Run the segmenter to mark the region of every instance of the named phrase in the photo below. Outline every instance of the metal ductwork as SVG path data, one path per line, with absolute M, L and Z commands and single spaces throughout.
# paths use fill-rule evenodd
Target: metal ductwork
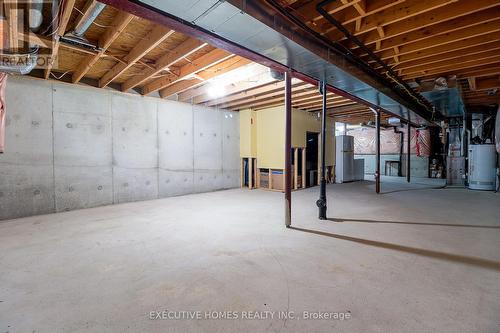
M 38 46 L 34 45 L 29 45 L 29 52 L 25 53 L 17 53 L 17 50 L 11 46 L 11 50 L 8 50 L 2 55 L 0 63 L 0 72 L 11 74 L 18 74 L 25 75 L 30 73 L 37 65 L 38 53 Z M 44 0 L 31 0 L 27 9 L 28 11 L 28 24 L 30 31 L 37 32 L 40 28 L 43 22 L 43 12 Z
M 79 22 L 77 26 L 75 26 L 73 33 L 75 36 L 82 37 L 89 28 L 90 26 L 104 9 L 106 5 L 100 2 L 92 1 L 90 5 L 91 7 L 86 12 L 85 16 Z
M 43 11 L 44 0 L 32 0 L 30 1 L 29 10 L 29 27 L 31 31 L 36 32 L 39 30 L 42 24 L 43 20 L 43 15 L 42 11 Z
M 275 8 L 264 1 L 236 0 L 201 0 L 136 0 L 132 1 L 112 0 L 99 0 L 117 8 L 170 27 L 180 32 L 202 40 L 254 61 L 281 71 L 289 69 L 300 79 L 311 81 L 326 81 L 329 90 L 340 95 L 347 95 L 354 100 L 385 111 L 395 116 L 411 122 L 416 126 L 434 124 L 434 115 L 427 105 L 411 98 L 404 98 L 393 89 L 348 60 L 346 55 L 333 48 L 288 20 Z
M 84 36 L 84 35 L 91 25 L 104 9 L 106 6 L 105 4 L 95 1 L 89 1 L 86 6 L 83 12 L 82 16 L 79 20 L 73 31 L 70 32 L 61 37 L 61 41 L 83 47 L 91 49 L 97 49 L 97 46 L 90 43 Z
M 30 53 L 24 54 L 4 54 L 0 63 L 0 72 L 12 74 L 19 74 L 24 75 L 28 74 L 35 68 L 37 64 L 38 54 L 38 47 Z

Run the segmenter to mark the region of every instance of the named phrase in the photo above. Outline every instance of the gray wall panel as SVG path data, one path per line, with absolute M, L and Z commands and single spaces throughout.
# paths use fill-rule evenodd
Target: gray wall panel
M 158 198 L 158 168 L 146 168 L 140 169 L 136 168 L 130 169 L 118 167 L 113 167 L 114 199 L 114 203 L 121 203 L 134 201 L 149 200 Z
M 210 108 L 195 105 L 193 106 L 194 132 L 194 167 L 195 171 L 222 171 L 222 119 L 223 115 L 220 111 Z
M 130 95 L 112 93 L 113 140 L 113 161 L 115 166 L 130 168 L 154 168 L 158 166 L 157 135 L 157 102 L 152 98 L 147 98 Z
M 176 196 L 180 195 L 189 194 L 194 192 L 193 181 L 193 171 L 174 171 L 170 170 L 160 169 L 159 174 L 159 196 L 162 197 Z
M 159 148 L 159 165 L 161 169 L 176 171 L 193 171 L 193 116 L 192 105 L 173 101 L 166 101 L 158 104 L 158 120 L 159 126 L 158 130 Z
M 0 155 L 0 219 L 12 218 L 54 212 L 54 193 L 52 131 L 52 84 L 39 80 L 19 80 L 9 76 L 7 83 L 6 94 L 6 103 L 7 107 L 6 122 L 5 153 Z
M 63 211 L 113 204 L 112 168 L 107 166 L 101 167 L 55 166 L 56 184 L 55 188 L 56 202 L 56 211 Z

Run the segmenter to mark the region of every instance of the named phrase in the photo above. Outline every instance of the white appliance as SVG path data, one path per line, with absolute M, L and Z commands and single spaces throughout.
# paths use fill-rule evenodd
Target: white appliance
M 347 135 L 336 136 L 336 164 L 335 168 L 336 174 L 336 183 L 342 183 L 352 181 L 354 177 L 354 137 Z
M 481 145 L 470 145 L 469 150 L 469 188 L 476 190 L 495 190 L 496 180 L 496 161 L 497 159 L 495 145 L 493 144 L 483 144 Z

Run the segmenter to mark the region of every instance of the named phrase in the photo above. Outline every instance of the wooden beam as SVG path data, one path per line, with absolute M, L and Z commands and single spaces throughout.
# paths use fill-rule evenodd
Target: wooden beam
M 202 71 L 197 73 L 198 77 L 205 81 L 217 76 L 231 71 L 251 63 L 251 61 L 247 59 L 237 56 L 232 56 L 232 57 L 223 61 L 213 66 Z M 198 82 L 194 82 L 182 86 L 176 86 L 176 84 L 171 85 L 159 91 L 162 98 L 166 98 L 174 94 L 176 94 L 193 87 L 202 82 L 198 80 Z
M 340 99 L 338 98 L 340 97 L 336 96 L 335 97 L 327 98 L 327 103 L 331 106 L 336 105 L 334 106 L 339 106 L 348 105 L 352 104 L 352 101 L 344 99 Z M 294 106 L 295 107 L 305 109 L 321 106 L 322 102 L 323 101 L 316 101 L 314 102 L 302 102 L 293 104 Z
M 500 50 L 500 40 L 487 44 L 479 45 L 474 47 L 431 56 L 425 58 L 421 58 L 411 61 L 400 63 L 393 68 L 400 70 L 409 70 L 413 68 L 417 68 L 423 66 L 427 66 L 431 67 L 435 64 L 444 63 L 447 61 L 459 61 L 465 58 L 469 58 L 475 54 L 479 60 L 484 54 L 490 53 L 495 50 Z
M 174 77 L 167 76 L 153 81 L 147 84 L 143 88 L 143 94 L 147 95 L 153 92 L 160 90 L 173 83 L 186 77 L 201 71 L 207 68 L 227 59 L 234 55 L 224 50 L 218 49 L 214 49 L 208 53 L 194 60 L 190 63 L 181 67 L 178 76 L 173 78 Z
M 414 61 L 427 59 L 438 56 L 448 54 L 452 52 L 463 50 L 467 53 L 467 49 L 475 47 L 484 47 L 482 48 L 487 49 L 493 44 L 498 42 L 497 32 L 488 34 L 464 39 L 447 44 L 429 48 L 427 49 L 401 55 L 400 56 L 398 47 L 398 53 L 394 52 L 394 56 L 397 56 L 399 60 L 398 64 L 403 64 Z M 385 57 L 381 60 L 390 60 L 393 56 L 385 58 Z M 388 65 L 393 65 L 394 63 L 390 61 L 387 61 Z
M 179 81 L 176 82 L 166 88 L 162 90 L 165 97 L 161 96 L 161 92 L 160 95 L 162 98 L 166 98 L 170 96 L 175 94 L 175 93 L 184 91 L 203 82 L 203 81 L 200 80 L 196 78 L 190 78 L 192 79 L 187 79 Z
M 207 44 L 200 41 L 196 39 L 189 38 L 169 52 L 161 56 L 155 63 L 152 69 L 147 69 L 143 75 L 135 76 L 129 79 L 122 84 L 121 91 L 127 91 L 143 83 L 148 80 L 154 76 L 167 69 L 178 61 L 187 57 L 206 46 Z
M 18 4 L 16 0 L 9 0 L 3 4 L 8 24 L 8 28 L 9 48 L 12 50 L 17 50 L 19 47 L 19 41 L 18 37 L 19 33 L 19 11 Z M 3 35 L 2 37 L 2 45 L 3 43 Z
M 318 2 L 314 1 L 310 1 L 310 2 L 304 5 L 297 10 L 300 14 L 300 18 L 305 22 L 310 22 L 315 24 L 315 21 L 324 20 L 323 16 L 317 12 L 316 7 Z M 342 1 L 342 5 L 337 2 L 334 2 L 325 6 L 324 8 L 329 14 L 333 14 L 341 11 L 352 6 L 362 1 L 360 0 L 355 0 L 353 1 Z
M 358 32 L 354 33 L 357 35 L 363 34 L 382 26 L 388 30 L 390 25 L 398 25 L 409 31 L 425 26 L 423 19 L 427 16 L 428 22 L 433 21 L 437 22 L 439 17 L 436 13 L 440 10 L 449 14 L 454 12 L 451 7 L 457 6 L 458 0 L 406 0 L 406 1 L 378 12 L 374 15 L 369 15 L 365 16 Z M 344 36 L 330 28 L 331 33 L 327 35 L 329 38 L 337 40 L 344 39 Z M 413 18 L 418 16 L 418 21 Z M 389 36 L 389 31 L 385 32 Z M 447 19 L 451 18 L 450 14 Z M 404 24 L 400 24 L 403 20 Z M 417 21 L 420 26 L 417 25 Z
M 476 78 L 474 77 L 470 77 L 468 80 L 470 90 L 476 90 Z
M 421 73 L 415 73 L 407 75 L 402 75 L 405 80 L 417 78 L 429 78 L 435 77 L 439 75 L 453 75 L 457 74 L 461 70 L 479 66 L 491 64 L 495 64 L 500 62 L 500 56 L 495 57 L 483 59 L 475 61 L 471 61 L 466 63 L 462 63 L 458 65 L 455 65 L 438 68 L 439 69 L 428 70 Z
M 495 75 L 500 74 L 500 61 L 499 63 L 493 64 L 482 65 L 469 68 L 461 70 L 455 71 L 455 76 L 456 74 L 458 78 L 466 78 L 472 76 L 477 77 L 481 77 Z
M 355 9 L 357 10 L 361 17 L 366 15 L 366 0 L 362 0 L 358 2 L 352 4 Z
M 284 97 L 280 97 L 282 98 L 277 98 L 270 101 L 263 101 L 259 103 L 256 103 L 250 106 L 243 107 L 235 106 L 237 107 L 232 107 L 229 109 L 238 110 L 247 108 L 251 108 L 255 110 L 260 110 L 269 108 L 277 106 L 284 105 Z M 307 108 L 321 108 L 321 101 L 314 103 L 311 107 L 311 105 L 302 106 L 297 102 L 292 100 L 292 106 L 303 110 L 307 110 Z M 342 103 L 340 104 L 346 103 L 345 100 L 340 99 L 336 102 L 334 99 L 332 104 L 336 105 L 338 103 Z M 326 101 L 332 102 L 332 100 L 328 100 Z
M 500 76 L 496 75 L 498 76 L 487 78 L 483 78 L 477 79 L 476 85 L 474 90 L 480 91 L 483 90 L 497 89 L 500 88 Z
M 452 29 L 462 28 L 466 25 L 470 25 L 473 20 L 476 24 L 481 22 L 480 16 L 485 16 L 485 20 L 493 16 L 498 9 L 494 7 L 499 4 L 494 0 L 479 0 L 477 1 L 460 1 L 449 6 L 442 7 L 431 12 L 405 19 L 404 24 L 398 23 L 384 26 L 385 38 L 394 38 L 400 35 L 400 39 L 405 37 L 404 34 L 415 31 L 421 30 L 427 27 L 430 28 L 436 27 L 432 30 L 438 31 L 437 24 L 441 25 L 441 30 L 445 27 Z M 362 36 L 357 36 L 366 44 L 374 43 L 378 40 L 380 40 L 380 36 L 372 31 L 365 31 Z M 333 32 L 327 37 L 338 40 L 345 39 L 345 37 L 337 32 Z M 354 49 L 358 47 L 355 44 L 347 42 L 346 46 Z M 394 45 L 387 46 L 382 41 L 382 49 L 389 48 Z M 462 18 L 464 22 L 457 22 Z M 420 2 L 426 3 L 424 0 Z M 437 32 L 433 32 L 435 35 Z M 355 33 L 358 35 L 361 33 Z
M 175 31 L 160 25 L 158 25 L 151 31 L 124 57 L 124 63 L 118 63 L 103 76 L 99 81 L 99 87 L 104 87 L 118 77 L 143 57 L 162 42 L 171 36 Z
M 92 67 L 103 55 L 108 48 L 123 31 L 126 27 L 132 20 L 135 17 L 131 14 L 120 11 L 116 16 L 113 21 L 111 27 L 106 30 L 105 33 L 100 36 L 98 43 L 100 49 L 98 53 L 94 55 L 90 55 L 85 58 L 78 66 L 74 72 L 72 76 L 72 82 L 75 83 L 79 82 L 81 78 L 85 76 Z
M 392 49 L 396 46 L 399 46 L 426 40 L 427 46 L 435 46 L 432 40 L 439 35 L 449 34 L 448 37 L 451 40 L 457 40 L 457 36 L 450 34 L 456 31 L 461 31 L 462 35 L 464 31 L 470 30 L 468 28 L 480 25 L 489 22 L 498 20 L 500 13 L 500 6 L 494 8 L 490 8 L 467 15 L 441 22 L 436 22 L 431 25 L 421 27 L 417 26 L 417 29 L 411 30 L 407 29 L 406 23 L 397 26 L 399 30 L 395 31 L 393 27 L 389 26 L 384 28 L 385 37 L 383 39 L 376 33 L 364 36 L 362 39 L 365 44 L 369 45 L 381 40 L 381 50 L 387 50 Z M 473 36 L 481 33 L 480 29 L 468 32 L 467 36 Z M 356 45 L 350 44 L 346 46 L 356 49 Z M 489 32 L 483 29 L 483 34 Z
M 271 77 L 265 77 L 260 79 L 254 80 L 249 80 L 233 83 L 225 87 L 225 95 L 228 96 L 241 93 L 246 91 L 263 87 L 276 82 L 276 80 Z M 193 97 L 192 102 L 194 104 L 199 104 L 214 101 L 218 101 L 221 99 L 213 98 L 208 92 L 210 85 L 210 83 L 205 84 L 207 85 L 202 86 L 200 90 L 201 94 L 196 93 L 195 97 Z M 185 92 L 183 96 L 179 96 L 179 101 L 186 101 L 188 100 L 187 96 L 193 94 L 191 89 L 190 91 Z M 217 104 L 218 102 L 214 103 Z
M 497 50 L 488 50 L 485 52 L 472 54 L 459 57 L 452 59 L 446 59 L 428 64 L 419 65 L 411 67 L 407 69 L 402 69 L 402 75 L 410 75 L 415 73 L 419 73 L 425 71 L 434 71 L 440 68 L 454 66 L 452 65 L 461 66 L 470 62 L 477 62 L 478 60 L 495 58 L 499 58 L 500 54 Z
M 400 56 L 411 53 L 420 52 L 427 49 L 434 48 L 447 45 L 451 43 L 478 36 L 486 35 L 486 34 L 490 35 L 494 32 L 500 31 L 500 20 L 495 20 L 477 25 L 464 29 L 457 30 L 450 34 L 444 34 L 434 35 L 428 39 L 420 40 L 402 45 L 399 46 L 399 54 Z M 391 57 L 395 54 L 392 48 L 386 53 L 382 54 L 384 58 L 390 55 Z M 412 36 L 408 36 L 410 39 Z
M 44 73 L 44 78 L 47 79 L 49 77 L 55 61 L 58 55 L 59 47 L 60 43 L 59 38 L 65 34 L 66 30 L 75 2 L 75 0 L 68 0 L 61 2 L 64 6 L 59 8 L 58 13 L 58 21 L 59 25 L 53 36 L 54 44 L 51 50 L 51 54 Z
M 368 16 L 377 14 L 400 4 L 404 3 L 408 0 L 379 0 L 377 1 L 367 1 L 365 8 L 365 15 L 361 16 L 357 10 L 350 11 L 348 12 L 343 10 L 342 15 L 338 15 L 337 19 L 345 26 L 356 22 L 359 18 L 363 18 Z M 323 34 L 327 34 L 332 31 L 337 29 L 334 27 L 322 17 L 315 22 L 315 26 L 317 27 L 317 31 Z M 314 8 L 315 11 L 315 5 Z M 302 13 L 302 7 L 301 10 Z
M 274 81 L 262 86 L 257 87 L 244 91 L 222 97 L 211 101 L 207 103 L 207 106 L 222 105 L 228 105 L 232 103 L 235 104 L 243 102 L 247 102 L 250 100 L 257 100 L 263 98 L 267 98 L 278 95 L 284 94 L 283 90 L 285 85 L 284 81 L 278 81 L 274 80 Z M 294 81 L 292 78 L 292 91 L 297 89 L 300 87 L 304 88 L 307 84 L 303 82 L 296 79 Z
M 222 108 L 236 108 L 240 109 L 245 108 L 251 108 L 276 101 L 282 101 L 284 98 L 284 82 L 281 81 L 267 87 L 262 87 L 262 89 L 258 89 L 254 95 L 240 94 L 239 93 L 236 100 L 232 98 L 219 104 L 218 105 Z M 318 95 L 318 92 L 312 90 L 308 83 L 298 81 L 292 85 L 292 102 L 295 102 L 297 97 L 304 96 Z

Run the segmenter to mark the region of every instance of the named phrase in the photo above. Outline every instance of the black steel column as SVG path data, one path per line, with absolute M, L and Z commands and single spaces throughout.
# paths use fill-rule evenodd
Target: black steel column
M 291 87 L 291 72 L 286 71 L 285 74 L 285 171 L 285 185 L 284 183 L 285 191 L 285 224 L 287 228 L 291 226 L 291 174 L 292 170 L 291 159 L 291 145 L 292 109 L 291 100 L 292 96 Z
M 411 179 L 410 171 L 411 153 L 411 125 L 409 121 L 407 124 L 407 159 L 406 174 L 407 182 L 409 183 Z
M 319 209 L 319 219 L 324 220 L 328 217 L 326 216 L 327 210 L 326 185 L 326 179 L 325 175 L 326 171 L 326 161 L 325 157 L 326 147 L 326 94 L 327 94 L 326 87 L 326 82 L 322 81 L 320 88 L 320 93 L 322 93 L 322 112 L 321 117 L 322 121 L 321 134 L 321 164 L 320 187 L 320 196 L 317 201 L 317 205 Z
M 374 110 L 375 115 L 376 131 L 376 166 L 375 176 L 376 186 L 376 194 L 380 193 L 380 176 L 381 178 L 380 171 L 380 111 L 378 110 Z

